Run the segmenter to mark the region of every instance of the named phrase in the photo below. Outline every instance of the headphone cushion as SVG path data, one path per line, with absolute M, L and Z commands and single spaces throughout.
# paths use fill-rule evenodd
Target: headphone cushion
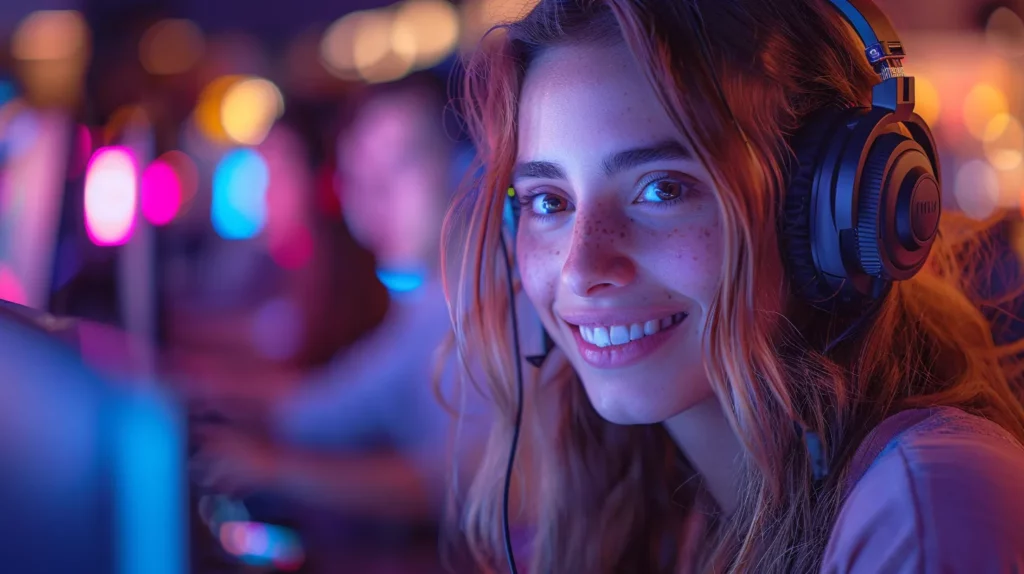
M 788 182 L 781 215 L 780 236 L 784 260 L 786 264 L 793 291 L 803 299 L 813 302 L 829 299 L 835 294 L 815 263 L 812 250 L 813 239 L 811 229 L 813 195 L 815 191 L 815 181 L 822 158 L 830 146 L 829 137 L 839 132 L 835 129 L 843 121 L 849 118 L 848 110 L 829 108 L 812 114 L 797 133 L 789 140 L 793 155 L 788 172 Z M 828 194 L 832 190 L 820 190 Z

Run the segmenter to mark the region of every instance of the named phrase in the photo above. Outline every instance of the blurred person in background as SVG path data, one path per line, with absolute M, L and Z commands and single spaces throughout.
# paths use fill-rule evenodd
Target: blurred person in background
M 200 433 L 201 449 L 192 462 L 201 484 L 217 491 L 238 495 L 271 491 L 314 507 L 329 507 L 339 513 L 400 522 L 433 522 L 440 516 L 447 483 L 451 419 L 433 391 L 437 349 L 451 329 L 439 272 L 439 243 L 441 226 L 450 193 L 458 183 L 461 172 L 457 146 L 444 128 L 445 91 L 443 83 L 425 76 L 416 76 L 395 84 L 372 89 L 353 108 L 353 119 L 340 138 L 338 175 L 343 214 L 354 237 L 376 255 L 379 280 L 388 287 L 392 301 L 383 323 L 290 395 L 264 405 L 221 404 L 211 407 L 234 425 L 205 427 Z M 441 381 L 450 382 L 455 365 L 447 364 Z M 459 435 L 467 438 L 486 435 L 465 430 Z M 254 423 L 266 438 L 244 428 Z

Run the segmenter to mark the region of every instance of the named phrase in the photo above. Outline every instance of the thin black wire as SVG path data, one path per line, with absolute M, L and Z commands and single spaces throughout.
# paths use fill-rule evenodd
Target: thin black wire
M 516 368 L 517 388 L 517 405 L 514 429 L 505 477 L 503 497 L 503 532 L 505 548 L 510 574 L 518 574 L 513 551 L 509 521 L 509 504 L 511 480 L 521 427 L 523 407 L 523 377 L 521 361 L 518 321 L 515 300 L 512 266 L 504 234 L 501 232 L 500 239 L 505 264 L 513 333 L 514 359 Z
M 848 339 L 875 319 L 879 311 L 880 311 L 888 293 L 888 288 L 884 293 L 870 302 L 856 317 L 847 327 L 844 331 L 827 343 L 822 352 L 826 355 L 830 354 L 837 346 Z

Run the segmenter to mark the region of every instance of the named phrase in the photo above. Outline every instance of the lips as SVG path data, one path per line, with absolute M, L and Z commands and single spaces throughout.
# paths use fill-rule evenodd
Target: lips
M 660 348 L 677 332 L 677 327 L 687 319 L 688 313 L 677 312 L 646 320 L 627 321 L 625 316 L 603 318 L 609 324 L 600 324 L 595 321 L 588 324 L 574 324 L 568 321 L 583 360 L 592 366 L 605 369 L 626 367 L 639 362 Z

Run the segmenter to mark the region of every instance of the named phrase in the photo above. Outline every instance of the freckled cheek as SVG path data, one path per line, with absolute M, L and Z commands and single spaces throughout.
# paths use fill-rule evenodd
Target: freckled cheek
M 674 286 L 689 296 L 704 299 L 711 295 L 720 280 L 723 244 L 720 230 L 712 226 L 699 226 L 695 225 L 655 234 L 645 240 L 646 250 L 650 255 L 648 267 L 655 270 L 666 284 Z
M 519 272 L 526 293 L 536 307 L 541 308 L 548 308 L 553 301 L 561 271 L 564 265 L 566 250 L 548 241 L 544 241 L 534 236 L 521 236 L 518 241 L 517 254 L 518 258 Z

